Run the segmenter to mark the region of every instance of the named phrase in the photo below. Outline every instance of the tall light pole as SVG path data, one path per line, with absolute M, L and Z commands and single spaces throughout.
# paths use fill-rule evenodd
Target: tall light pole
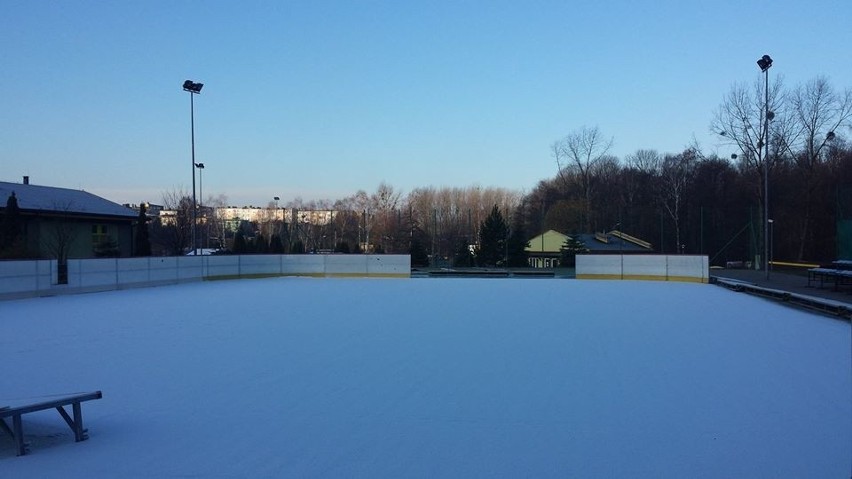
M 203 170 L 205 167 L 204 163 L 195 163 L 195 167 L 199 170 L 199 197 L 200 195 L 199 209 L 202 213 L 202 221 L 205 226 L 204 230 L 206 233 L 206 223 L 203 211 Z M 202 233 L 201 243 L 204 244 L 204 236 Z M 202 248 L 203 251 L 203 245 Z
M 772 65 L 773 61 L 769 55 L 763 55 L 757 62 L 758 66 L 765 75 L 765 95 L 764 126 L 763 145 L 765 149 L 764 162 L 764 214 L 763 218 L 764 228 L 764 233 L 763 237 L 764 243 L 764 260 L 765 276 L 768 281 L 770 276 L 769 267 L 769 247 L 768 243 L 769 235 L 769 194 L 768 189 L 769 183 L 768 179 L 769 165 L 769 125 L 770 115 L 774 116 L 769 110 L 768 70 Z
M 204 84 L 194 82 L 190 80 L 186 80 L 183 84 L 183 90 L 190 93 L 191 107 L 191 157 L 192 179 L 193 194 L 192 213 L 191 236 L 193 255 L 197 255 L 196 230 L 197 217 L 196 204 L 195 175 L 195 170 L 196 166 L 195 159 L 194 136 L 194 102 L 193 98 L 195 94 L 199 94 Z

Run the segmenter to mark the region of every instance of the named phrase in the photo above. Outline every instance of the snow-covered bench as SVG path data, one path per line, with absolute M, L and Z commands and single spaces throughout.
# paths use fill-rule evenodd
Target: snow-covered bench
M 808 288 L 813 284 L 819 283 L 819 287 L 823 287 L 826 283 L 833 284 L 833 290 L 838 291 L 841 286 L 852 284 L 852 261 L 844 260 L 838 260 L 831 263 L 831 267 L 824 266 L 808 269 Z
M 28 452 L 23 433 L 22 415 L 33 412 L 55 408 L 70 427 L 75 436 L 75 441 L 79 442 L 88 439 L 87 430 L 83 426 L 81 402 L 102 398 L 102 391 L 94 392 L 65 396 L 48 401 L 13 407 L 0 407 L 0 428 L 12 436 L 15 442 L 16 452 L 18 456 L 24 455 Z M 71 405 L 73 417 L 69 415 L 63 407 Z M 5 418 L 12 417 L 12 427 L 10 428 Z

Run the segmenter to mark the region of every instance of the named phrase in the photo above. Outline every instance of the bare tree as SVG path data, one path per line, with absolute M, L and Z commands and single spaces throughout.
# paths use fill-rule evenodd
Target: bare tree
M 710 128 L 727 142 L 741 152 L 739 156 L 744 169 L 762 177 L 763 169 L 767 164 L 763 147 L 767 140 L 766 121 L 766 108 L 765 83 L 758 79 L 750 90 L 743 84 L 735 84 L 731 89 L 714 115 Z M 782 79 L 777 76 L 775 82 L 769 85 L 769 112 L 773 115 L 783 108 L 784 99 Z M 757 197 L 762 205 L 763 193 L 762 183 L 757 181 L 756 186 Z
M 67 271 L 67 263 L 72 248 L 77 238 L 79 232 L 77 224 L 71 219 L 70 212 L 73 205 L 70 201 L 61 203 L 54 203 L 52 209 L 58 213 L 56 220 L 51 222 L 49 232 L 43 239 L 45 249 L 51 256 L 57 260 L 58 274 L 58 280 L 59 284 L 67 284 L 68 280 Z
M 396 244 L 400 233 L 398 227 L 400 222 L 397 213 L 400 205 L 402 194 L 391 186 L 383 181 L 379 185 L 375 193 L 369 197 L 370 210 L 375 221 L 372 227 L 373 241 L 381 245 L 382 251 L 389 252 Z
M 811 229 L 815 205 L 815 198 L 824 187 L 823 182 L 825 176 L 820 174 L 820 167 L 824 160 L 827 147 L 836 136 L 835 131 L 849 126 L 852 118 L 852 91 L 836 92 L 825 77 L 817 78 L 797 87 L 791 95 L 791 106 L 793 123 L 800 133 L 796 150 L 800 153 L 795 157 L 796 168 L 800 175 L 803 190 L 800 196 L 801 212 L 797 233 L 798 241 L 798 260 L 804 259 L 806 248 Z
M 656 150 L 650 149 L 639 149 L 634 154 L 628 155 L 625 159 L 627 166 L 635 169 L 640 172 L 654 175 L 658 174 L 661 166 L 662 157 Z
M 51 223 L 50 233 L 47 236 L 44 244 L 48 252 L 61 264 L 65 264 L 69 258 L 69 254 L 79 232 L 75 225 L 70 218 L 70 214 L 72 203 L 67 202 L 60 204 L 54 203 L 53 210 L 59 212 L 57 220 Z
M 591 221 L 592 195 L 597 167 L 607 155 L 613 143 L 613 139 L 605 139 L 597 127 L 584 127 L 569 134 L 552 145 L 552 149 L 557 165 L 557 172 L 559 177 L 563 182 L 566 188 L 570 188 L 573 182 L 577 185 L 584 203 L 584 221 L 586 230 L 591 230 Z
M 192 214 L 193 203 L 192 198 L 182 189 L 175 188 L 164 192 L 162 197 L 163 205 L 163 210 L 158 220 L 154 223 L 152 243 L 162 252 L 174 255 L 182 255 L 190 245 Z
M 831 139 L 835 136 L 834 132 L 844 127 L 852 126 L 852 90 L 847 89 L 837 93 L 825 77 L 818 77 L 803 85 L 799 85 L 792 93 L 790 101 L 795 119 L 802 131 L 800 149 L 804 152 L 803 159 L 808 167 L 821 161 L 823 150 Z
M 204 207 L 206 211 L 203 217 L 204 219 L 205 237 L 219 248 L 225 249 L 226 245 L 225 241 L 227 221 L 222 215 L 222 209 L 228 206 L 228 197 L 222 193 L 217 196 L 210 195 L 204 201 Z
M 716 112 L 710 127 L 729 144 L 735 146 L 741 153 L 738 158 L 744 174 L 751 177 L 755 201 L 760 207 L 761 225 L 767 224 L 768 218 L 764 218 L 763 212 L 768 210 L 766 203 L 765 179 L 770 176 L 774 165 L 780 159 L 777 154 L 772 162 L 767 157 L 763 147 L 769 141 L 767 116 L 771 121 L 784 107 L 785 97 L 781 78 L 776 76 L 775 82 L 770 84 L 767 92 L 765 82 L 761 79 L 756 80 L 751 89 L 742 84 L 735 84 Z M 776 130 L 775 143 L 779 145 L 790 144 L 789 140 L 782 139 L 777 133 L 781 130 Z M 768 241 L 764 232 L 761 236 L 763 245 Z
M 659 196 L 661 205 L 673 221 L 676 245 L 679 251 L 684 250 L 681 241 L 681 217 L 684 200 L 693 178 L 698 155 L 695 150 L 689 149 L 678 155 L 666 155 L 662 162 L 660 173 L 660 181 Z

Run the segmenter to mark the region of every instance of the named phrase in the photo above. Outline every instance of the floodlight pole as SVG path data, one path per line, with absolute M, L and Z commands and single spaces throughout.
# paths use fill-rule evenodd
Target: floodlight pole
M 193 255 L 198 255 L 196 238 L 197 216 L 196 198 L 195 177 L 195 171 L 196 165 L 195 158 L 194 135 L 194 101 L 193 96 L 201 91 L 203 84 L 194 82 L 190 80 L 186 80 L 183 84 L 183 90 L 189 92 L 191 103 L 191 158 L 192 180 L 193 195 L 192 200 L 192 213 L 191 236 Z
M 769 144 L 770 140 L 769 133 L 769 118 L 770 114 L 769 107 L 768 71 L 771 66 L 773 61 L 769 55 L 764 55 L 757 63 L 765 75 L 765 97 L 764 120 L 764 209 L 763 224 L 764 259 L 765 279 L 770 280 L 769 261 L 769 180 L 769 169 L 770 165 L 769 158 Z
M 769 66 L 765 70 L 765 135 L 766 139 L 764 147 L 765 151 L 764 186 L 764 250 L 765 272 L 766 279 L 770 280 L 769 261 L 769 178 L 769 170 L 770 166 L 769 149 L 770 138 L 769 133 L 769 103 L 768 76 Z
M 192 188 L 193 192 L 192 211 L 191 236 L 193 255 L 197 255 L 196 229 L 197 225 L 196 195 L 195 180 L 195 159 L 194 136 L 194 95 L 190 90 L 191 110 L 191 150 L 192 172 Z

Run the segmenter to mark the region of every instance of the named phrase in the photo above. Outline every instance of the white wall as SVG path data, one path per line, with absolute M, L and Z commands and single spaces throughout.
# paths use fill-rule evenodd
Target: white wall
M 680 255 L 578 255 L 576 263 L 576 278 L 581 279 L 630 279 L 699 282 L 705 283 L 709 282 L 709 265 L 707 256 Z
M 217 279 L 275 276 L 356 277 L 410 277 L 410 255 L 235 255 L 231 256 L 206 256 L 86 259 L 68 261 L 68 285 L 57 285 L 56 260 L 18 261 L 0 261 L 0 299 L 6 299 L 80 292 L 108 290 Z
M 0 294 L 17 295 L 30 295 L 37 292 L 49 290 L 57 279 L 56 260 L 34 260 L 32 261 L 0 261 Z

